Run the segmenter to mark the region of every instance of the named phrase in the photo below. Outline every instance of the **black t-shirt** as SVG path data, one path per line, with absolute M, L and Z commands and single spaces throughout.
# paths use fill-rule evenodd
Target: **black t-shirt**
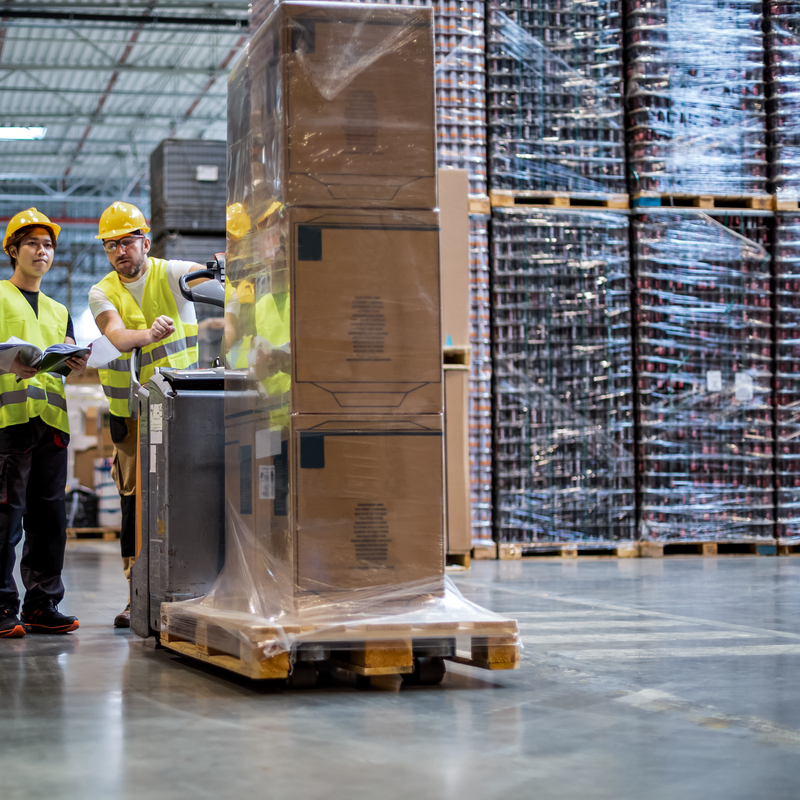
M 24 296 L 31 306 L 38 319 L 38 303 L 39 293 L 23 290 L 17 287 L 20 292 Z M 68 314 L 67 326 L 64 339 L 68 337 L 74 340 L 74 329 L 72 320 L 70 315 Z

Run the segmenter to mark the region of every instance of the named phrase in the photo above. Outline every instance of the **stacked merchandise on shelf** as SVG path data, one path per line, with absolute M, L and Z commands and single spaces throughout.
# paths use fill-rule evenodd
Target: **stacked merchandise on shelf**
M 626 35 L 628 146 L 628 164 L 632 190 L 644 192 L 728 195 L 757 195 L 766 193 L 767 176 L 762 21 L 762 3 L 747 0 L 626 0 Z
M 492 189 L 614 194 L 626 192 L 623 93 L 622 0 L 497 0 L 490 0 L 488 51 L 488 109 L 490 132 L 490 172 Z
M 767 101 L 767 118 L 770 172 L 770 191 L 778 196 L 779 200 L 800 200 L 800 2 L 786 2 L 782 0 L 768 0 L 765 4 L 767 15 L 766 21 L 767 69 L 766 79 Z
M 559 542 L 601 543 L 635 538 L 634 432 L 628 215 L 617 211 L 493 210 L 492 275 L 495 399 L 495 528 L 501 541 L 512 541 L 533 546 Z
M 483 197 L 487 194 L 486 128 L 485 1 L 481 0 L 378 0 L 342 0 L 342 2 L 362 2 L 376 4 L 431 7 L 434 13 L 436 72 L 437 142 L 437 159 L 439 168 L 467 169 L 470 174 L 470 194 L 474 197 Z M 252 29 L 261 24 L 275 5 L 274 0 L 263 0 L 252 4 L 250 12 Z
M 470 325 L 471 333 L 470 340 L 469 447 L 472 525 L 473 542 L 492 541 L 492 405 L 491 382 L 492 373 L 491 350 L 489 250 L 489 215 L 470 215 Z
M 800 212 L 778 212 L 777 219 L 774 252 L 776 287 L 776 326 L 775 330 L 777 462 L 776 466 L 777 504 L 777 534 L 780 539 L 800 541 Z
M 772 296 L 769 254 L 761 243 L 767 238 L 768 224 L 764 218 L 730 214 L 727 227 L 698 210 L 661 210 L 637 213 L 634 220 L 635 330 L 639 433 L 641 538 L 668 541 L 718 541 L 771 539 L 773 535 Z M 736 232 L 737 227 L 750 234 L 754 242 Z
M 225 235 L 226 195 L 225 183 L 226 165 L 226 141 L 165 139 L 150 155 L 151 217 L 149 237 L 152 241 L 150 255 L 156 258 L 189 261 L 205 265 L 216 253 L 225 252 L 226 243 Z M 206 323 L 200 332 L 201 362 L 205 366 L 219 351 L 220 329 L 212 329 Z M 199 323 L 222 315 L 222 310 L 206 304 L 197 304 L 195 310 Z M 216 331 L 212 343 L 205 341 L 210 330 Z

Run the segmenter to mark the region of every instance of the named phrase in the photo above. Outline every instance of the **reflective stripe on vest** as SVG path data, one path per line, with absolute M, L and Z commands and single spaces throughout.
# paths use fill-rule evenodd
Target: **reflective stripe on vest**
M 139 381 L 143 385 L 153 376 L 157 367 L 172 367 L 180 369 L 196 368 L 198 364 L 197 325 L 183 323 L 180 319 L 176 301 L 169 286 L 166 260 L 149 258 L 141 309 L 114 271 L 108 273 L 98 285 L 119 313 L 127 330 L 148 330 L 157 317 L 165 314 L 173 320 L 175 331 L 170 337 L 142 348 Z M 130 391 L 130 363 L 131 353 L 123 353 L 115 360 L 99 371 L 104 391 L 109 400 L 110 412 L 116 416 L 129 417 L 128 402 Z
M 17 382 L 15 373 L 0 374 L 0 428 L 27 422 L 31 418 L 40 417 L 46 424 L 69 434 L 66 398 L 62 376 L 46 373 L 40 373 L 28 380 Z M 8 281 L 0 281 L 0 341 L 7 341 L 12 335 L 31 343 L 43 350 L 50 345 L 63 342 L 68 320 L 67 308 L 39 292 L 37 317 L 30 304 L 16 287 Z

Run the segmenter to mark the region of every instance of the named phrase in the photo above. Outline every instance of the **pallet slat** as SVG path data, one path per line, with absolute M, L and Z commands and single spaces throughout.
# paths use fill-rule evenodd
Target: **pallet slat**
M 696 195 L 680 193 L 634 193 L 632 199 L 634 207 L 680 207 L 704 209 L 734 208 L 758 210 L 774 210 L 776 199 L 769 195 Z
M 536 207 L 556 209 L 574 209 L 579 210 L 602 209 L 629 209 L 629 195 L 625 194 L 560 193 L 556 192 L 545 192 L 502 190 L 491 190 L 490 195 L 490 203 L 493 208 Z

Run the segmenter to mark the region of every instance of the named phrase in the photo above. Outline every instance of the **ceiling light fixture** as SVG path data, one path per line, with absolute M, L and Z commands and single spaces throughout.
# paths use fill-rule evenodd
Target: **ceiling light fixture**
M 40 140 L 44 138 L 47 130 L 45 127 L 0 127 L 0 140 Z

